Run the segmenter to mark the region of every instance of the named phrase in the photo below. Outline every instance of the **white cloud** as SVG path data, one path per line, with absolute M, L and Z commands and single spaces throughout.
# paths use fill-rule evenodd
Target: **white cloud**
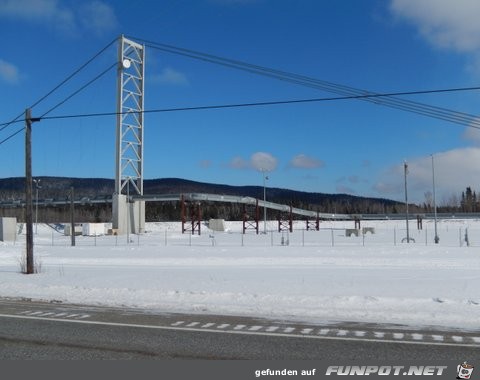
M 462 136 L 464 139 L 469 141 L 475 144 L 480 146 L 480 129 L 476 128 L 468 127 L 467 128 L 466 127 Z
M 83 4 L 83 7 L 81 8 L 79 17 L 85 29 L 89 29 L 93 31 L 97 34 L 101 34 L 108 31 L 113 30 L 117 25 L 117 20 L 113 8 L 106 4 L 100 1 L 91 1 L 91 2 Z
M 289 164 L 290 167 L 297 168 L 311 169 L 323 167 L 324 166 L 324 162 L 318 159 L 313 158 L 308 156 L 304 154 L 299 154 L 292 158 L 292 159 Z
M 154 83 L 172 85 L 188 85 L 189 83 L 188 79 L 187 79 L 186 75 L 174 69 L 168 67 L 164 68 L 160 74 L 155 75 L 151 78 Z
M 447 49 L 451 49 L 462 52 L 476 52 L 480 47 L 480 24 L 477 17 L 480 13 L 480 1 L 474 0 L 392 0 L 390 8 L 394 15 L 409 21 L 417 27 L 421 35 L 434 46 Z
M 434 159 L 436 191 L 439 200 L 454 194 L 460 194 L 468 185 L 475 189 L 480 189 L 480 155 L 480 147 L 470 147 L 457 149 L 435 154 Z M 425 193 L 432 190 L 433 185 L 432 170 L 432 160 L 431 155 L 410 160 L 408 160 L 408 172 L 407 179 L 409 199 L 413 202 L 423 202 Z M 389 197 L 400 200 L 404 199 L 404 169 L 403 162 L 388 169 L 382 174 L 373 188 L 379 195 Z
M 247 160 L 239 156 L 234 157 L 228 164 L 229 167 L 235 169 L 252 169 L 260 171 L 272 171 L 276 169 L 278 164 L 278 159 L 268 153 L 262 152 L 256 152 Z
M 20 77 L 18 68 L 16 66 L 1 59 L 0 60 L 0 80 L 7 83 L 11 84 L 15 84 L 19 82 Z
M 230 162 L 228 166 L 234 169 L 245 169 L 249 167 L 249 162 L 240 157 L 236 156 L 238 157 L 234 157 Z
M 117 23 L 113 8 L 103 2 L 98 0 L 78 2 L 74 2 L 68 5 L 64 2 L 57 0 L 0 0 L 0 17 L 2 17 L 45 25 L 60 30 L 71 33 L 76 33 L 83 30 L 88 30 L 98 34 L 114 28 Z M 80 5 L 76 7 L 73 4 Z
M 257 152 L 252 155 L 250 161 L 253 168 L 260 171 L 271 171 L 276 169 L 277 165 L 278 162 L 276 158 L 271 155 L 271 154 L 263 152 Z

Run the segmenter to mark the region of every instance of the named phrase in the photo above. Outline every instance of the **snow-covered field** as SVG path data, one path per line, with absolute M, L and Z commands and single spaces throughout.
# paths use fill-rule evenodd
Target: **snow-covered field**
M 472 220 L 441 220 L 438 224 L 440 244 L 433 244 L 434 230 L 433 221 L 424 221 L 423 230 L 418 232 L 416 223 L 410 222 L 410 234 L 416 241 L 409 244 L 400 241 L 406 236 L 405 221 L 363 221 L 361 227 L 373 227 L 375 233 L 346 237 L 344 228 L 353 228 L 353 222 L 322 222 L 320 231 L 305 231 L 305 223 L 296 222 L 293 233 L 278 233 L 276 222 L 268 222 L 268 233 L 256 235 L 253 230 L 241 235 L 241 223 L 227 223 L 227 232 L 214 232 L 202 225 L 202 235 L 181 234 L 181 223 L 147 223 L 146 234 L 125 236 L 77 236 L 75 248 L 70 246 L 70 237 L 66 237 L 45 225 L 39 225 L 35 241 L 35 257 L 40 273 L 32 275 L 21 274 L 20 269 L 25 253 L 25 236 L 23 231 L 16 242 L 0 242 L 0 297 L 20 297 L 96 305 L 125 306 L 164 312 L 184 312 L 256 316 L 313 322 L 355 321 L 405 324 L 414 326 L 429 325 L 480 330 L 480 222 Z M 464 240 L 467 231 L 469 244 Z

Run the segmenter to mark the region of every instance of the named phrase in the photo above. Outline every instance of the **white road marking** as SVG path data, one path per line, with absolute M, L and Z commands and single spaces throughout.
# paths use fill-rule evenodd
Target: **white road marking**
M 405 335 L 404 333 L 393 333 L 393 338 L 396 339 L 400 339 L 398 340 L 404 339 Z
M 253 326 L 248 329 L 250 331 L 257 331 L 263 328 L 265 326 L 259 326 L 255 325 L 257 326 Z
M 241 330 L 245 328 L 246 327 L 248 326 L 241 324 L 239 325 L 237 325 L 232 329 L 237 330 Z
M 375 339 L 376 338 L 384 338 L 385 336 L 385 332 L 374 332 Z
M 127 323 L 94 321 L 90 320 L 68 319 L 55 319 L 48 317 L 43 317 L 27 315 L 0 314 L 0 318 L 27 319 L 34 320 L 53 321 L 65 323 L 73 323 L 89 325 L 136 328 L 173 331 L 182 331 L 201 332 L 248 335 L 253 335 L 272 336 L 284 338 L 296 338 L 313 339 L 332 340 L 355 341 L 403 344 L 412 344 L 432 346 L 479 347 L 479 344 L 474 344 L 450 342 L 445 342 L 443 335 L 429 335 L 436 341 L 422 341 L 383 339 L 376 339 L 356 337 L 349 337 L 321 336 L 313 334 L 303 335 L 305 334 L 290 334 L 261 331 L 242 331 L 224 330 L 229 324 L 220 325 L 224 329 L 205 329 L 192 327 L 180 326 L 186 322 L 178 321 L 169 326 L 155 325 L 147 325 Z M 471 337 L 476 343 L 480 343 L 480 337 Z M 292 332 L 296 328 L 288 327 L 284 329 Z M 347 330 L 338 330 L 341 331 L 349 331 Z
M 324 329 L 320 329 L 318 333 L 320 335 L 324 335 L 329 334 L 327 333 L 331 330 L 330 329 L 322 328 Z
M 273 332 L 279 329 L 279 327 L 277 326 L 270 326 L 266 328 L 265 331 L 269 332 Z
M 218 326 L 217 325 L 217 329 L 224 329 L 229 326 L 231 325 L 229 324 L 222 324 Z
M 476 343 L 480 343 L 480 337 L 471 337 L 472 340 Z
M 33 311 L 28 310 L 26 311 L 24 311 L 19 313 L 17 313 L 21 315 L 22 314 L 28 314 L 32 312 Z
M 424 339 L 424 335 L 423 334 L 415 333 L 411 333 L 412 338 L 415 340 L 422 340 Z
M 355 336 L 359 337 L 363 337 L 367 334 L 366 333 L 365 331 L 355 331 L 354 334 Z
M 186 325 L 188 327 L 192 327 L 196 326 L 200 324 L 200 322 L 192 322 Z
M 27 310 L 29 311 L 24 311 L 17 314 L 22 315 L 24 315 L 42 317 L 61 318 L 59 317 L 66 318 L 72 318 L 85 319 L 91 317 L 91 315 L 87 314 L 70 314 L 66 312 L 59 313 L 53 312 L 39 311 L 35 311 Z
M 215 323 L 207 323 L 201 326 L 203 328 L 207 328 L 211 327 L 215 325 Z
M 301 330 L 301 333 L 304 334 L 310 334 L 313 330 L 313 328 L 305 328 Z
M 348 336 L 346 335 L 350 332 L 347 330 L 338 330 L 336 335 L 339 336 Z
M 286 333 L 290 333 L 294 331 L 296 329 L 292 327 L 287 327 L 282 330 Z
M 463 337 L 459 336 L 451 336 L 452 340 L 458 343 L 463 342 Z

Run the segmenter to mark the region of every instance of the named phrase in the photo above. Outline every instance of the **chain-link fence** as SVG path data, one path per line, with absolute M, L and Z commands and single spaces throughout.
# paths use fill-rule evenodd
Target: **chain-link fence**
M 334 224 L 322 226 L 319 230 L 302 228 L 298 225 L 294 226 L 293 232 L 286 230 L 280 231 L 270 228 L 275 225 L 271 222 L 265 233 L 261 232 L 257 234 L 254 230 L 247 230 L 245 234 L 238 228 L 219 232 L 210 230 L 206 226 L 202 227 L 201 234 L 188 232 L 183 233 L 177 225 L 166 227 L 160 223 L 153 225 L 153 229 L 147 227 L 147 232 L 140 234 L 80 236 L 76 236 L 75 242 L 76 246 L 177 246 L 246 247 L 262 246 L 295 247 L 388 246 L 411 244 L 426 246 L 436 245 L 434 236 L 438 236 L 438 246 L 463 247 L 480 247 L 480 226 L 471 226 L 467 223 L 455 225 L 443 223 L 435 229 L 432 222 L 420 229 L 410 227 L 408 233 L 405 224 L 384 224 L 378 222 L 358 229 L 348 228 L 353 226 Z M 71 246 L 71 237 L 53 229 L 44 231 L 34 236 L 34 244 L 44 246 Z M 22 244 L 25 239 L 24 232 L 20 232 L 16 244 Z

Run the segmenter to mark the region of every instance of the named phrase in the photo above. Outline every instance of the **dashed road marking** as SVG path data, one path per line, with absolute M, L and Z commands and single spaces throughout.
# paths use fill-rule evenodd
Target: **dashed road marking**
M 422 340 L 424 339 L 424 335 L 422 334 L 416 333 L 412 333 L 411 336 L 413 340 Z
M 76 319 L 84 319 L 89 318 L 92 316 L 89 314 L 84 314 L 61 312 L 62 313 L 55 312 L 37 311 L 28 310 L 17 313 L 17 315 L 23 315 L 33 317 L 45 318 L 49 318 L 56 319 L 54 318 Z
M 480 336 L 472 336 L 468 332 L 464 335 L 444 333 L 444 335 L 438 334 L 424 334 L 411 332 L 387 331 L 371 331 L 355 330 L 309 326 L 296 327 L 285 325 L 276 326 L 220 323 L 210 322 L 186 321 L 182 320 L 176 321 L 170 321 L 168 325 L 156 324 L 136 324 L 87 319 L 92 315 L 84 313 L 77 313 L 25 310 L 14 314 L 0 314 L 0 317 L 7 318 L 54 320 L 69 323 L 76 323 L 123 327 L 130 327 L 165 330 L 173 330 L 204 331 L 220 333 L 241 334 L 252 334 L 299 338 L 336 339 L 354 341 L 433 345 L 465 347 L 480 347 Z
M 265 331 L 269 332 L 273 332 L 278 330 L 280 328 L 277 326 L 270 326 L 266 328 Z
M 372 340 L 390 342 L 435 344 L 476 345 L 480 344 L 480 336 L 474 336 L 447 335 L 431 334 L 426 334 L 410 332 L 380 331 L 372 331 L 324 328 L 306 327 L 255 325 L 218 323 L 209 322 L 208 323 L 177 321 L 170 326 L 181 326 L 187 328 L 198 326 L 203 329 L 214 329 L 229 332 L 227 331 L 262 333 L 277 335 L 304 336 L 316 336 L 328 338 L 338 337 L 340 339 L 347 339 L 368 341 Z
M 310 334 L 313 330 L 313 328 L 305 328 L 301 330 L 301 334 Z

